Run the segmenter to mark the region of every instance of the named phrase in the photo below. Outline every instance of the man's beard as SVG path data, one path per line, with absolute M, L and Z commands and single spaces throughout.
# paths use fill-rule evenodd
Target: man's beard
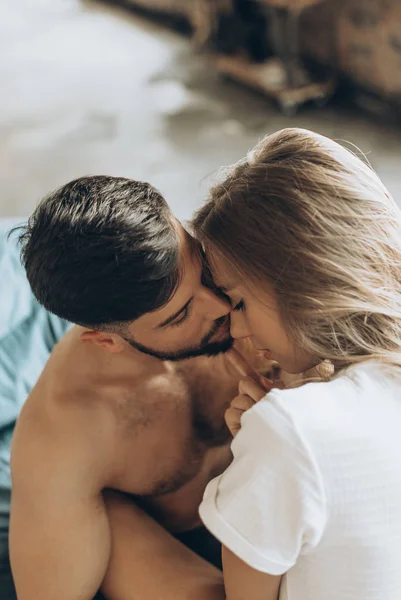
M 216 342 L 210 342 L 210 341 L 227 320 L 226 316 L 216 320 L 211 329 L 205 337 L 201 340 L 200 345 L 196 347 L 192 346 L 180 351 L 172 352 L 168 352 L 156 350 L 143 345 L 130 338 L 124 337 L 125 340 L 136 350 L 164 361 L 178 361 L 203 356 L 215 356 L 221 353 L 224 353 L 231 349 L 234 341 L 230 334 L 226 339 Z

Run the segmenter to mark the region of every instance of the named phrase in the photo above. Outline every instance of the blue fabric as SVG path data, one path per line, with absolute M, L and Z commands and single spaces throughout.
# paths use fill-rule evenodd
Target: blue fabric
M 21 263 L 14 233 L 9 240 L 7 235 L 13 223 L 0 221 L 0 561 L 7 553 L 7 545 L 10 487 L 11 487 L 9 465 L 10 443 L 16 419 L 27 396 L 37 380 L 54 346 L 71 325 L 67 322 L 49 313 L 38 304 L 32 294 Z

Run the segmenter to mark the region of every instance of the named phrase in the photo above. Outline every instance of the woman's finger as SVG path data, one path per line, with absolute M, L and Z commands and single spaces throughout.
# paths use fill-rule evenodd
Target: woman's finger
M 255 402 L 249 395 L 243 394 L 242 393 L 240 394 L 234 398 L 230 405 L 230 408 L 238 409 L 243 411 L 245 412 L 246 411 L 253 406 L 254 406 Z
M 225 422 L 233 437 L 235 437 L 241 428 L 241 417 L 244 413 L 241 409 L 229 408 L 225 413 Z
M 241 419 L 243 414 L 252 407 L 255 403 L 250 397 L 246 395 L 240 394 L 232 400 L 230 407 L 226 410 L 225 415 L 225 420 L 228 427 L 232 435 L 235 436 L 241 428 Z

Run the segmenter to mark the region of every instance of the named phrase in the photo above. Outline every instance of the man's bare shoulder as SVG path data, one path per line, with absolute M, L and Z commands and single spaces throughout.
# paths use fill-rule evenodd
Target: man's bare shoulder
M 107 403 L 106 398 L 111 396 L 111 386 L 107 393 L 101 383 L 102 371 L 99 364 L 97 377 L 96 360 L 87 348 L 83 351 L 83 344 L 78 343 L 75 331 L 71 330 L 54 349 L 38 381 L 25 402 L 18 419 L 13 438 L 12 449 L 12 470 L 16 473 L 25 473 L 33 469 L 36 474 L 51 475 L 52 471 L 73 466 L 91 468 L 93 477 L 106 480 L 110 453 L 105 450 L 112 447 L 116 428 L 112 401 Z
M 82 328 L 74 327 L 55 347 L 37 383 L 30 394 L 20 414 L 15 432 L 13 446 L 13 463 L 25 468 L 30 464 L 49 464 L 43 457 L 51 455 L 57 456 L 54 466 L 66 460 L 70 463 L 93 463 L 93 473 L 98 471 L 105 486 L 113 477 L 126 453 L 132 452 L 135 444 L 146 443 L 146 432 L 168 412 L 166 406 L 175 406 L 176 402 L 165 401 L 185 397 L 185 385 L 175 374 L 175 370 L 159 360 L 149 365 L 127 347 L 127 352 L 110 353 L 91 343 L 81 342 Z
M 79 471 L 86 472 L 88 476 L 88 484 L 97 483 L 99 490 L 107 484 L 108 475 L 111 468 L 111 454 L 106 448 L 112 448 L 115 434 L 111 411 L 107 412 L 103 407 L 95 407 L 92 399 L 88 401 L 86 397 L 76 398 L 72 403 L 59 397 L 59 401 L 52 402 L 44 394 L 42 404 L 37 396 L 41 393 L 40 387 L 35 396 L 28 399 L 19 416 L 13 437 L 11 452 L 11 466 L 13 478 L 18 474 L 22 477 L 33 476 L 38 484 L 63 472 Z

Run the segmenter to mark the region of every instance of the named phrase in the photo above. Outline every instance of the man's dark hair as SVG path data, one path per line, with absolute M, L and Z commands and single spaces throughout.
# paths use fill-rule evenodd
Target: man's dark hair
M 178 233 L 168 206 L 161 194 L 149 184 L 122 178 L 103 176 L 93 176 L 76 179 L 47 196 L 38 206 L 20 235 L 19 240 L 22 246 L 21 257 L 34 295 L 47 310 L 74 323 L 95 328 L 131 322 L 146 313 L 158 309 L 169 300 L 177 286 L 180 278 L 178 240 Z

